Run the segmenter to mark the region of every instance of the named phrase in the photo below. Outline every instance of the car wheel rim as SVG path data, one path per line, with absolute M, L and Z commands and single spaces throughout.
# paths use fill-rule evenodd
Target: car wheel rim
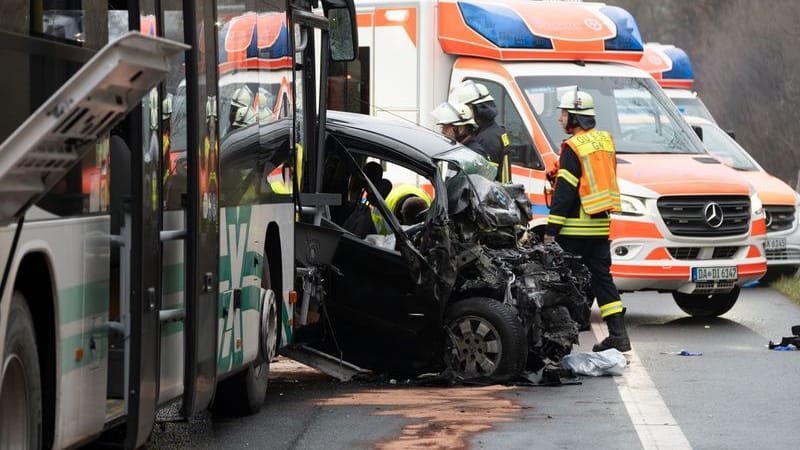
M 17 355 L 13 354 L 7 358 L 4 369 L 3 384 L 0 388 L 0 449 L 29 448 L 30 426 L 30 407 L 27 396 L 28 390 L 25 378 L 25 370 Z
M 452 322 L 450 326 L 450 336 L 453 344 L 450 355 L 451 368 L 465 378 L 472 378 L 492 375 L 501 361 L 503 352 L 502 343 L 498 331 L 490 322 L 483 318 L 475 316 L 463 316 Z

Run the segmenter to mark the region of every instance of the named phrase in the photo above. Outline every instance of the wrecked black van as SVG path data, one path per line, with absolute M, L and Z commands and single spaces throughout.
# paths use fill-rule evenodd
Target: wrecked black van
M 301 216 L 296 232 L 296 256 L 300 275 L 297 286 L 304 298 L 295 314 L 295 345 L 302 345 L 365 368 L 403 376 L 442 371 L 460 379 L 480 378 L 500 382 L 560 360 L 578 340 L 578 329 L 588 324 L 590 304 L 584 296 L 590 277 L 578 258 L 561 251 L 557 245 L 536 244 L 526 231 L 532 208 L 522 186 L 495 183 L 496 167 L 473 151 L 437 133 L 412 124 L 355 114 L 331 112 L 328 117 L 322 191 L 340 195 L 341 201 Z M 385 200 L 398 190 L 425 198 L 425 209 L 410 218 L 398 211 L 396 202 Z

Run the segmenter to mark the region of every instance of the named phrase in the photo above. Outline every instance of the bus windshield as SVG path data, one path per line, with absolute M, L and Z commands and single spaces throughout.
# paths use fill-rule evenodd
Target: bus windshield
M 536 115 L 554 149 L 560 148 L 560 142 L 568 137 L 558 122 L 561 111 L 557 107 L 563 94 L 577 88 L 591 94 L 595 105 L 597 128 L 612 133 L 618 153 L 704 153 L 699 140 L 684 122 L 676 109 L 653 80 L 644 78 L 593 76 L 525 76 L 517 78 L 517 82 L 524 92 L 531 108 Z

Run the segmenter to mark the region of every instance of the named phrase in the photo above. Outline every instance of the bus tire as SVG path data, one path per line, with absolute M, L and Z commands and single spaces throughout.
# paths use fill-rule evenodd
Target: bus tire
M 12 297 L 9 312 L 2 366 L 3 379 L 0 388 L 0 449 L 39 448 L 42 443 L 42 395 L 39 362 L 33 320 L 25 298 L 19 292 L 15 292 Z
M 265 400 L 271 360 L 276 354 L 278 343 L 278 325 L 277 320 L 279 308 L 272 286 L 268 263 L 265 257 L 264 271 L 262 278 L 262 286 L 265 290 L 261 313 L 262 327 L 267 326 L 266 334 L 259 333 L 259 357 L 244 370 L 220 382 L 217 387 L 214 400 L 211 406 L 212 413 L 221 416 L 237 416 L 254 414 L 259 411 Z M 263 348 L 269 345 L 273 348 Z
M 735 286 L 729 293 L 707 294 L 688 294 L 677 292 L 672 293 L 674 299 L 678 307 L 688 314 L 694 317 L 715 317 L 726 313 L 732 308 L 738 299 L 740 292 L 740 286 Z

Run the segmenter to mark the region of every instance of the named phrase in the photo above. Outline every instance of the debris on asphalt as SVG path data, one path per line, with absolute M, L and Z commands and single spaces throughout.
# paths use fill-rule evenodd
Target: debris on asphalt
M 584 352 L 567 355 L 561 360 L 561 366 L 566 369 L 573 371 L 575 374 L 593 376 L 616 375 L 622 375 L 627 363 L 627 361 L 623 353 L 613 348 L 599 352 Z
M 771 350 L 778 351 L 795 351 L 799 348 L 797 346 L 790 344 L 788 345 L 782 346 L 780 345 L 772 347 Z
M 681 351 L 673 352 L 661 352 L 661 354 L 671 355 L 686 356 L 703 356 L 703 352 L 693 352 L 685 350 L 679 350 Z
M 767 345 L 770 350 L 786 351 L 791 350 L 796 350 L 800 345 L 800 325 L 796 325 L 791 327 L 792 336 L 783 337 L 779 343 L 774 343 L 771 339 Z M 780 350 L 778 347 L 787 347 L 789 346 L 795 347 L 792 349 L 785 348 Z

